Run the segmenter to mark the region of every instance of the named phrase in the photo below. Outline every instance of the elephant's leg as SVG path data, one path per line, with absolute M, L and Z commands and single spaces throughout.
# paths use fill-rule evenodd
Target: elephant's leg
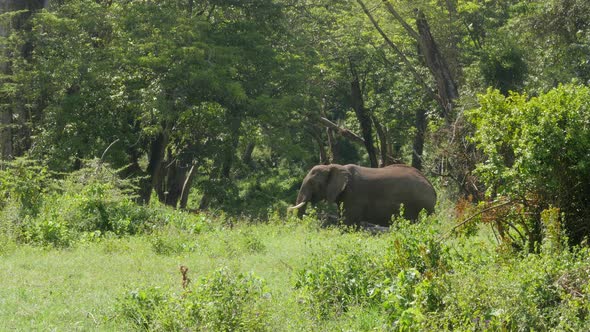
M 347 226 L 359 226 L 363 220 L 363 215 L 364 207 L 358 204 L 344 204 L 343 209 L 344 224 Z

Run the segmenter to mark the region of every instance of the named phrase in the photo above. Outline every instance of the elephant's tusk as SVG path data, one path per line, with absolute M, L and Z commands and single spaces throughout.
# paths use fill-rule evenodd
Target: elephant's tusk
M 302 202 L 294 206 L 290 207 L 287 209 L 288 211 L 301 208 L 303 206 L 307 203 L 306 202 Z

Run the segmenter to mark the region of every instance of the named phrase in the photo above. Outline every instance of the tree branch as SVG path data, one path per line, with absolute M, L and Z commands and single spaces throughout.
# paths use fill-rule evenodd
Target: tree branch
M 475 217 L 479 216 L 488 211 L 513 203 L 513 202 L 514 201 L 510 200 L 484 209 L 472 215 L 453 227 L 453 228 L 439 238 L 439 240 L 443 240 L 444 239 L 456 229 L 464 225 L 475 218 Z
M 387 9 L 403 27 L 410 35 L 413 38 L 418 42 L 420 38 L 418 33 L 403 19 L 388 0 L 382 0 L 383 3 Z
M 365 142 L 363 138 L 355 134 L 349 130 L 345 128 L 340 127 L 336 124 L 324 117 L 320 117 L 319 119 L 322 124 L 327 127 L 337 132 L 341 135 L 350 139 L 354 142 L 361 144 L 364 146 Z

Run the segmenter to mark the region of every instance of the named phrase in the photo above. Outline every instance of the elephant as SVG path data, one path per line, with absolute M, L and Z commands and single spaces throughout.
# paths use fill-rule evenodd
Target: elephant
M 351 164 L 347 165 L 332 164 L 328 165 L 317 165 L 312 168 L 304 179 L 298 194 L 296 204 L 288 209 L 298 209 L 299 217 L 303 216 L 307 203 L 314 204 L 325 199 L 330 203 L 342 204 L 344 225 L 358 227 L 366 223 L 386 227 L 390 225 L 392 216 L 400 214 L 400 209 L 403 203 L 403 217 L 414 222 L 418 217 L 419 213 L 424 209 L 430 214 L 434 212 L 437 199 L 436 191 L 426 177 L 418 169 L 402 164 L 398 164 L 380 168 L 369 168 Z

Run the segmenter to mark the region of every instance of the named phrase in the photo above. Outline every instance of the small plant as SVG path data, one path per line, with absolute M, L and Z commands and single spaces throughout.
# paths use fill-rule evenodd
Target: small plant
M 248 252 L 253 253 L 263 253 L 266 251 L 266 247 L 258 235 L 250 231 L 245 231 L 247 232 L 242 232 L 242 237 L 241 237 L 243 244 L 243 245 Z
M 65 222 L 61 222 L 55 218 L 46 218 L 42 217 L 31 220 L 24 223 L 25 225 L 23 229 L 23 235 L 26 242 L 38 244 L 43 246 L 62 247 L 68 247 L 72 244 L 74 237 L 71 230 L 70 230 Z
M 322 319 L 345 312 L 352 306 L 361 305 L 375 305 L 380 303 L 380 290 L 384 277 L 379 266 L 379 256 L 363 249 L 361 243 L 357 244 L 362 247 L 351 250 L 346 247 L 339 247 L 334 254 L 314 255 L 306 267 L 296 272 L 295 287 L 300 290 L 303 297 L 301 302 L 307 304 L 314 316 Z
M 171 293 L 166 293 L 156 288 L 149 288 L 140 291 L 136 290 L 130 292 L 119 301 L 118 310 L 138 328 L 150 330 L 194 330 L 217 331 L 265 331 L 270 329 L 267 323 L 268 308 L 266 306 L 266 300 L 270 296 L 266 289 L 264 280 L 252 274 L 235 273 L 226 268 L 219 269 L 207 276 L 201 278 L 193 284 L 189 284 L 188 268 L 182 265 L 181 270 L 183 291 L 179 294 Z
M 129 292 L 119 302 L 119 311 L 137 327 L 143 329 L 149 329 L 158 320 L 159 316 L 165 314 L 161 311 L 165 308 L 167 299 L 165 294 L 159 287 L 149 287 L 141 290 L 137 289 Z

